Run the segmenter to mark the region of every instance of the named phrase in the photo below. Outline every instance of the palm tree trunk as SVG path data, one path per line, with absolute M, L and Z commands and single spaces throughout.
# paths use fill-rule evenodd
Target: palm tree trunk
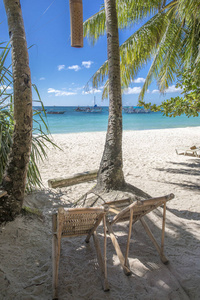
M 4 189 L 8 192 L 8 196 L 7 200 L 1 203 L 0 218 L 11 219 L 21 211 L 24 197 L 27 172 L 31 149 L 32 135 L 32 88 L 26 39 L 21 8 L 20 0 L 4 0 L 4 4 L 6 11 L 8 22 L 10 40 L 12 48 L 12 68 L 13 76 L 14 98 L 14 125 L 13 144 L 4 176 L 2 184 Z
M 116 0 L 105 0 L 106 23 L 107 35 L 107 47 L 108 59 L 109 81 L 109 115 L 107 133 L 103 156 L 101 161 L 97 180 L 97 184 L 96 189 L 102 189 L 109 190 L 116 189 L 124 187 L 125 183 L 124 178 L 122 167 L 123 167 L 122 156 L 122 102 L 121 89 L 120 66 L 120 54 L 119 47 L 118 28 L 118 24 L 116 8 Z

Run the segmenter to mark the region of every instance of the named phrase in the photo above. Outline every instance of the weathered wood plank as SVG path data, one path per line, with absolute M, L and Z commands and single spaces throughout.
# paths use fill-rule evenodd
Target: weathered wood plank
M 63 187 L 65 187 L 77 184 L 84 182 L 86 182 L 91 180 L 95 180 L 97 177 L 98 170 L 93 170 L 95 171 L 89 171 L 81 173 L 74 174 L 73 176 L 56 178 L 48 180 L 48 186 L 52 188 Z

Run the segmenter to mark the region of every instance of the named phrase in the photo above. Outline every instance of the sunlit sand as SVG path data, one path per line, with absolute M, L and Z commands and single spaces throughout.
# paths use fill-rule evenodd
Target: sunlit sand
M 132 237 L 129 257 L 130 267 L 133 274 L 129 277 L 125 277 L 109 237 L 107 248 L 108 279 L 110 284 L 110 291 L 106 293 L 102 290 L 97 261 L 93 243 L 85 244 L 84 238 L 66 239 L 62 240 L 59 276 L 59 299 L 107 299 L 111 300 L 122 299 L 157 300 L 164 299 L 187 299 L 198 300 L 200 293 L 200 217 L 199 174 L 200 158 L 176 155 L 175 149 L 194 145 L 199 146 L 199 139 L 200 127 L 143 131 L 126 131 L 123 135 L 124 174 L 127 182 L 141 189 L 154 197 L 174 193 L 176 197 L 167 204 L 166 232 L 165 241 L 165 254 L 170 262 L 167 266 L 162 264 L 154 247 L 141 229 L 140 224 L 136 224 Z M 68 176 L 81 172 L 98 169 L 102 155 L 105 139 L 105 132 L 84 133 L 53 135 L 54 140 L 64 150 L 48 149 L 48 159 L 40 167 L 44 188 L 26 197 L 25 205 L 38 209 L 42 212 L 42 216 L 24 217 L 20 216 L 14 221 L 1 228 L 0 237 L 0 299 L 40 300 L 51 299 L 52 293 L 52 260 L 51 255 L 52 231 L 51 214 L 60 206 L 69 206 L 83 194 L 95 185 L 95 181 L 80 184 L 65 188 L 49 189 L 47 183 L 48 179 L 57 177 Z M 158 237 L 160 236 L 161 218 L 159 212 L 148 215 L 147 221 Z M 128 229 L 126 224 L 122 224 L 116 226 L 116 231 L 122 250 L 125 251 L 126 237 Z

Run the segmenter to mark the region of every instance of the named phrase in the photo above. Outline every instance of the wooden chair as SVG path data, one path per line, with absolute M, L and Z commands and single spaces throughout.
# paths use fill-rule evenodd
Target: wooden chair
M 57 291 L 58 283 L 58 274 L 60 254 L 61 244 L 61 238 L 68 237 L 74 237 L 83 235 L 87 235 L 85 241 L 88 243 L 91 236 L 93 236 L 95 248 L 96 248 L 97 256 L 98 261 L 101 272 L 103 284 L 103 287 L 105 291 L 109 290 L 109 287 L 107 279 L 106 251 L 106 221 L 105 219 L 106 209 L 102 207 L 94 207 L 90 208 L 71 208 L 67 209 L 61 208 L 58 209 L 58 213 L 53 214 L 52 220 L 53 226 L 52 256 L 53 262 L 53 299 L 57 299 L 58 295 Z M 99 243 L 97 236 L 96 230 L 103 219 L 104 235 L 104 260 L 102 256 Z
M 165 226 L 166 206 L 166 202 L 174 198 L 174 194 L 171 194 L 166 196 L 144 200 L 134 202 L 129 199 L 122 200 L 118 201 L 108 202 L 103 205 L 108 206 L 109 211 L 107 215 L 107 228 L 114 247 L 124 271 L 126 275 L 130 275 L 131 273 L 128 261 L 129 248 L 131 235 L 132 231 L 132 225 L 139 220 L 143 226 L 146 232 L 152 241 L 158 252 L 160 256 L 162 262 L 166 264 L 168 261 L 164 254 L 164 240 Z M 163 210 L 162 232 L 161 239 L 161 248 L 158 244 L 153 234 L 148 226 L 144 220 L 143 217 L 158 207 L 164 205 Z M 113 231 L 113 225 L 119 222 L 123 222 L 125 221 L 129 221 L 129 227 L 125 257 L 125 259 L 123 255 L 118 242 L 115 235 Z

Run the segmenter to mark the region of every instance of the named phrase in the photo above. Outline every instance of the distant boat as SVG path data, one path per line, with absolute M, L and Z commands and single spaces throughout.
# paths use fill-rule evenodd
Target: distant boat
M 95 102 L 95 95 L 94 97 L 94 106 L 92 107 L 81 107 L 79 106 L 74 110 L 78 112 L 95 113 L 100 113 L 102 112 L 102 108 L 97 106 L 97 104 Z
M 150 110 L 146 109 L 142 107 L 130 107 L 126 108 L 123 108 L 123 110 L 125 113 L 132 114 L 143 114 L 150 113 Z
M 98 105 L 94 105 L 94 106 L 92 109 L 91 107 L 89 111 L 86 112 L 95 113 L 101 113 L 102 112 L 102 108 L 97 106 Z
M 66 112 L 64 111 L 47 111 L 47 114 L 64 114 Z
M 91 109 L 89 108 L 91 107 L 82 107 L 78 106 L 75 110 L 75 111 L 80 112 L 86 112 Z
M 86 111 L 86 112 L 91 113 L 101 113 L 102 111 L 102 107 L 97 106 L 96 101 L 96 99 L 94 95 L 94 106 L 90 108 L 90 106 Z
M 97 106 L 96 102 L 96 98 L 94 95 L 94 107 L 90 109 L 92 110 L 89 112 L 94 113 L 101 113 L 102 112 L 102 108 Z

